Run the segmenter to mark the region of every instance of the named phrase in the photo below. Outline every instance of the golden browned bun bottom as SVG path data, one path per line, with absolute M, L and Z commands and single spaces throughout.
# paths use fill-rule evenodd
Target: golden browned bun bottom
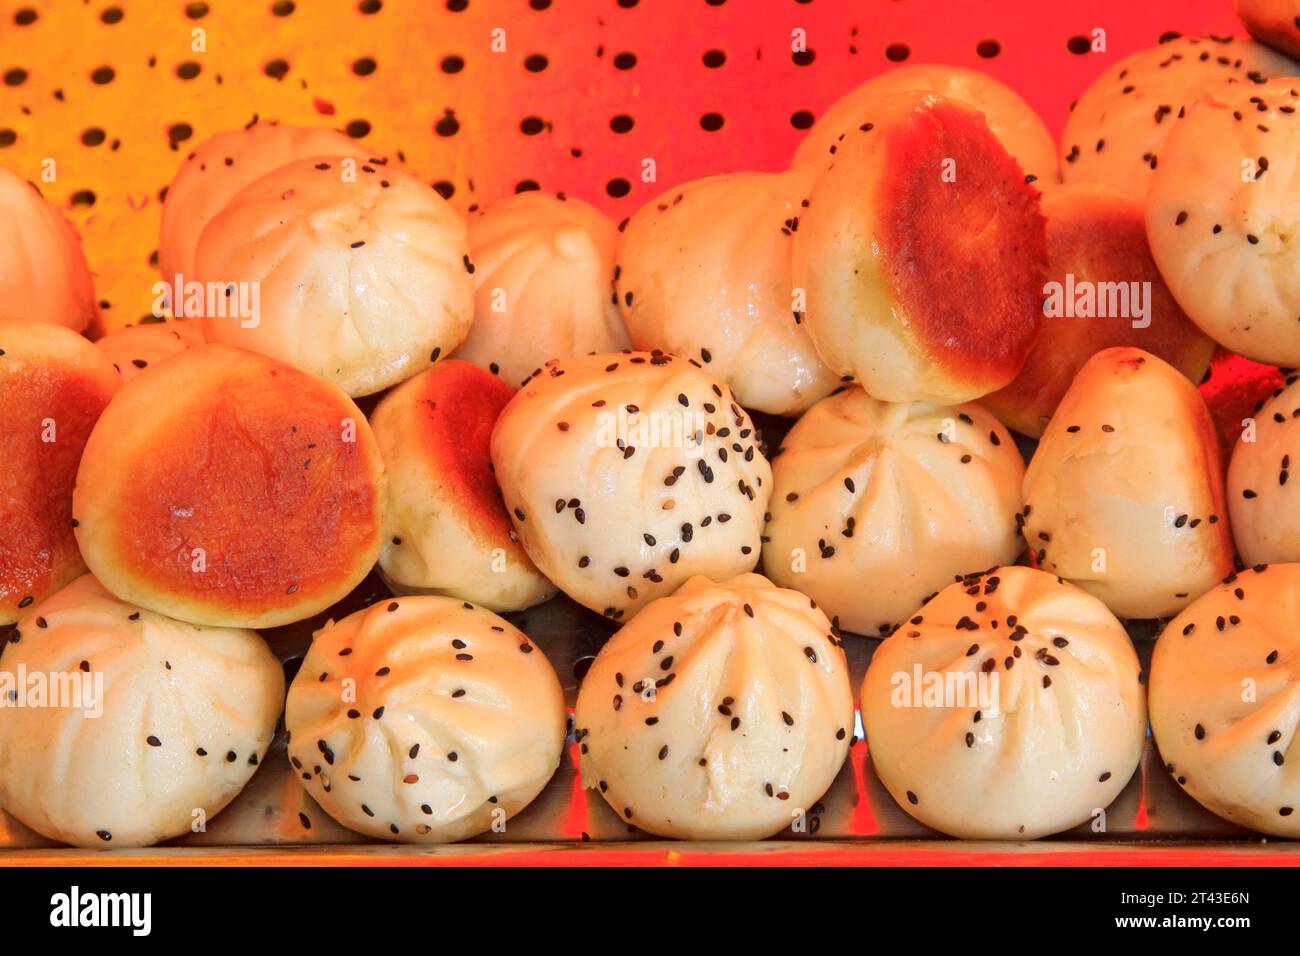
M 1167 361 L 1195 383 L 1202 380 L 1216 346 L 1181 310 L 1162 280 L 1149 250 L 1142 203 L 1105 184 L 1080 182 L 1050 187 L 1044 191 L 1042 209 L 1047 218 L 1048 282 L 1057 284 L 1038 338 L 1021 372 L 1011 384 L 985 397 L 982 403 L 1009 427 L 1025 435 L 1039 437 L 1077 372 L 1094 353 L 1113 346 L 1136 346 Z M 1143 289 L 1150 288 L 1145 315 L 1137 314 Z M 1120 314 L 1096 315 L 1099 310 Z
M 78 543 L 90 569 L 118 597 L 185 621 L 211 626 L 264 627 L 288 623 L 315 614 L 348 593 L 371 569 L 379 553 L 383 498 L 383 468 L 373 434 L 357 407 L 339 388 L 270 358 L 223 345 L 206 345 L 182 352 L 149 369 L 125 386 L 92 433 L 77 477 L 73 508 Z
M 0 319 L 0 625 L 14 623 L 24 608 L 43 599 L 81 574 L 85 569 L 73 534 L 72 497 L 78 464 L 91 429 L 122 381 L 111 364 L 90 342 L 70 330 L 47 322 Z
M 1256 39 L 1296 59 L 1300 59 L 1300 6 L 1293 0 L 1236 0 L 1236 12 L 1249 33 Z

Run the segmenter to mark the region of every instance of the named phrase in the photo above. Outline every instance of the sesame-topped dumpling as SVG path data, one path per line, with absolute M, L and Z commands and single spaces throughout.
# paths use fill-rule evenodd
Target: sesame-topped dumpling
M 188 833 L 206 824 L 235 798 L 256 771 L 271 742 L 282 707 L 285 683 L 280 663 L 254 631 L 192 626 L 114 598 L 90 575 L 84 575 L 44 601 L 27 609 L 0 660 L 0 691 L 28 696 L 21 706 L 7 702 L 0 725 L 0 806 L 45 837 L 79 846 L 111 848 L 146 846 Z M 31 679 L 47 675 L 49 697 Z M 29 675 L 26 686 L 13 681 L 17 672 Z
M 88 341 L 71 330 L 47 322 L 0 319 L 0 625 L 13 623 L 25 607 L 50 595 L 86 570 L 75 538 L 72 504 L 75 479 L 84 448 L 96 421 L 122 383 L 111 363 Z
M 1027 436 L 1038 437 L 1076 374 L 1090 356 L 1105 348 L 1120 345 L 1140 347 L 1174 365 L 1194 383 L 1202 381 L 1216 346 L 1181 310 L 1156 268 L 1146 236 L 1144 206 L 1136 199 L 1102 183 L 1076 182 L 1046 188 L 1041 206 L 1047 221 L 1049 264 L 1043 316 L 1039 335 L 1023 368 L 1012 383 L 980 400 L 1009 427 Z
M 1296 179 L 1300 169 L 1300 65 L 1295 65 L 1294 76 L 1260 84 L 1223 84 L 1189 107 L 1167 139 L 1147 197 L 1147 229 L 1154 258 L 1171 290 L 1190 318 L 1221 345 L 1257 361 L 1288 366 L 1300 365 L 1300 235 L 1296 234 Z
M 878 100 L 840 144 L 831 165 L 816 180 L 793 241 L 793 285 L 806 295 L 805 325 L 823 360 L 837 373 L 853 376 L 872 396 L 884 401 L 925 401 L 946 405 L 975 399 L 1009 383 L 1021 369 L 1038 332 L 1047 259 L 1044 221 L 1039 209 L 1040 196 L 973 107 L 929 93 L 893 94 Z
M 96 341 L 95 344 L 121 374 L 123 381 L 129 381 L 145 369 L 178 352 L 204 343 L 201 323 L 194 320 L 174 319 L 164 322 L 138 324 L 120 329 Z
M 1193 603 L 1165 627 L 1153 652 L 1149 687 L 1151 730 L 1167 770 L 1191 797 L 1222 818 L 1263 832 L 1300 839 L 1300 753 L 1296 749 L 1300 709 L 1300 687 L 1295 666 L 1300 662 L 1300 564 L 1260 565 L 1233 575 Z
M 464 223 L 437 192 L 401 171 L 343 156 L 306 158 L 278 168 L 240 190 L 202 232 L 195 260 L 196 281 L 230 289 L 230 296 L 209 296 L 203 306 L 205 338 L 258 351 L 319 375 L 353 396 L 367 395 L 405 380 L 448 354 L 466 337 L 473 315 L 473 271 Z
M 935 64 L 915 64 L 885 71 L 836 100 L 820 117 L 796 150 L 793 163 L 825 168 L 838 152 L 839 145 L 870 111 L 874 100 L 887 95 L 912 91 L 931 91 L 972 106 L 983 114 L 989 128 L 1026 174 L 1036 181 L 1053 182 L 1058 180 L 1056 145 L 1042 120 L 1018 93 L 984 72 L 956 66 Z
M 694 362 L 655 351 L 614 353 L 553 362 L 525 384 L 501 413 L 492 436 L 491 451 L 496 476 L 522 543 L 539 570 L 569 596 L 615 620 L 629 619 L 650 600 L 668 594 L 696 573 L 723 579 L 753 569 L 757 561 L 772 475 L 755 428 L 730 391 Z
M 822 362 L 802 323 L 802 305 L 797 301 L 790 270 L 792 241 L 815 174 L 809 167 L 774 174 L 751 172 L 707 177 L 670 190 L 642 207 L 626 225 L 619 248 L 617 294 L 637 349 L 658 349 L 700 361 L 712 375 L 729 385 L 745 408 L 783 415 L 796 415 L 833 390 L 838 379 Z
M 542 791 L 559 764 L 567 731 L 563 689 L 543 652 L 520 631 L 490 611 L 442 596 L 416 596 L 378 602 L 318 631 L 289 692 L 285 712 L 291 766 L 308 793 L 339 823 L 374 838 L 425 843 L 451 842 L 488 831 L 505 832 L 507 822 Z
M 555 587 L 537 570 L 517 539 L 492 471 L 489 442 L 497 418 L 516 390 L 477 366 L 453 358 L 421 373 L 384 396 L 369 419 L 389 478 L 380 567 L 384 578 L 397 593 L 438 593 L 479 603 L 495 611 L 516 611 L 536 604 L 555 594 Z
M 584 788 L 597 789 L 623 821 L 659 836 L 693 839 L 762 839 L 789 827 L 808 833 L 808 814 L 829 787 L 846 759 L 854 727 L 853 699 L 844 651 L 825 614 L 800 592 L 778 588 L 759 574 L 744 574 L 719 584 L 700 575 L 689 580 L 673 595 L 656 600 L 604 644 L 581 684 L 574 720 Z
M 563 198 L 530 191 L 513 195 L 487 207 L 469 221 L 469 241 L 475 287 L 474 318 L 468 335 L 454 355 L 501 376 L 515 387 L 550 359 L 614 351 L 629 346 L 628 334 L 612 294 L 616 232 L 614 224 L 594 206 L 573 198 Z
M 1057 408 L 1029 464 L 1024 480 L 1022 529 L 1038 567 L 1061 576 L 1101 599 L 1118 616 L 1130 618 L 1164 617 L 1177 613 L 1231 570 L 1233 553 L 1216 432 L 1206 405 L 1188 378 L 1155 356 L 1138 349 L 1116 347 L 1097 353 L 1082 367 Z
M 383 466 L 373 434 L 356 404 L 330 383 L 262 355 L 211 343 L 186 350 L 141 373 L 120 391 L 93 430 L 80 463 L 73 500 L 77 542 L 89 568 L 117 597 L 180 619 L 213 626 L 270 627 L 308 618 L 340 600 L 367 575 L 379 555 L 383 502 Z
M 1300 58 L 1300 9 L 1295 0 L 1236 0 L 1236 11 L 1243 24 L 1254 38 L 1285 53 L 1294 58 Z
M 64 326 L 79 332 L 85 330 L 97 313 L 92 278 L 75 228 L 32 184 L 0 166 L 0 318 L 21 318 Z
M 1144 199 L 1152 173 L 1164 163 L 1164 143 L 1182 114 L 1201 94 L 1230 82 L 1252 92 L 1260 79 L 1272 76 L 1293 76 L 1300 68 L 1295 62 L 1259 43 L 1227 37 L 1179 37 L 1128 56 L 1096 79 L 1077 100 L 1069 115 L 1061 141 L 1063 179 L 1104 182 L 1139 199 Z
M 806 592 L 847 631 L 887 634 L 928 597 L 960 574 L 1014 561 L 1023 548 L 1016 523 L 1025 466 L 1011 435 L 986 411 L 974 403 L 957 406 L 879 402 L 855 386 L 819 402 L 793 426 L 773 460 L 773 488 L 763 553 L 763 570 L 774 582 Z
M 1227 491 L 1232 533 L 1240 556 L 1246 564 L 1282 562 L 1300 562 L 1300 503 L 1295 498 L 1300 482 L 1291 483 L 1294 455 L 1295 467 L 1300 467 L 1300 377 L 1292 373 L 1281 388 L 1259 408 L 1248 422 L 1232 452 L 1227 479 Z
M 178 274 L 185 282 L 194 279 L 194 258 L 204 228 L 241 189 L 273 170 L 298 159 L 320 156 L 349 156 L 361 163 L 373 155 L 363 144 L 342 133 L 323 127 L 301 127 L 262 120 L 243 128 L 221 132 L 205 140 L 190 153 L 167 188 L 162 210 L 158 265 L 165 281 L 173 284 Z
M 1031 839 L 1063 831 L 1097 817 L 1122 791 L 1138 765 L 1146 737 L 1146 709 L 1139 659 L 1121 623 L 1099 600 L 1049 574 L 1014 565 L 970 575 L 944 589 L 876 649 L 861 689 L 861 713 L 873 768 L 900 807 L 921 822 L 951 836 L 969 839 Z

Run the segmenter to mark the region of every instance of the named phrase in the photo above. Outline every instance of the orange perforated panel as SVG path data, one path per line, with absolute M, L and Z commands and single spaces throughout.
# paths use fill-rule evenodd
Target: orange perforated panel
M 80 227 L 108 329 L 136 321 L 150 310 L 161 193 L 185 152 L 214 132 L 248 123 L 253 116 L 346 129 L 381 153 L 401 153 L 412 168 L 461 208 L 533 187 L 587 198 L 620 219 L 661 190 L 699 175 L 732 170 L 781 168 L 816 115 L 850 87 L 898 62 L 946 62 L 983 68 L 1019 90 L 1059 134 L 1071 100 L 1107 65 L 1167 33 L 1241 33 L 1228 0 L 577 0 L 29 0 L 0 4 L 0 163 L 39 183 L 43 162 L 54 161 L 55 179 L 39 185 Z M 1107 52 L 1095 55 L 1083 38 L 1099 27 L 1106 33 Z M 794 53 L 791 42 L 802 36 L 808 49 Z M 652 162 L 655 182 L 643 181 Z

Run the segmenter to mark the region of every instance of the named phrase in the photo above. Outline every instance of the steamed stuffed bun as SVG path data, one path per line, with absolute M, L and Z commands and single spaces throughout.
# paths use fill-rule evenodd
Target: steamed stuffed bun
M 958 406 L 879 402 L 855 387 L 820 401 L 794 425 L 773 461 L 773 489 L 763 551 L 763 569 L 776 583 L 808 593 L 844 629 L 861 633 L 887 633 L 933 593 L 961 573 L 1014 561 L 1023 547 L 1016 524 L 1025 465 L 1009 433 L 977 403 Z
M 1151 178 L 1146 220 L 1153 256 L 1174 295 L 1192 320 L 1223 346 L 1257 361 L 1290 366 L 1300 364 L 1300 240 L 1296 233 L 1296 178 L 1300 170 L 1300 79 L 1286 78 L 1263 84 L 1232 84 L 1219 87 L 1189 106 L 1164 145 L 1161 164 Z
M 122 383 L 111 363 L 89 342 L 70 330 L 44 322 L 0 319 L 0 625 L 14 622 L 24 608 L 48 596 L 84 572 L 85 568 L 75 537 L 72 504 L 77 469 L 92 428 Z
M 70 698 L 8 707 L 0 724 L 0 806 L 47 838 L 85 847 L 144 847 L 190 832 L 226 807 L 254 775 L 271 742 L 282 707 L 285 679 L 279 662 L 253 630 L 195 627 L 114 598 L 90 575 L 85 575 L 25 612 L 0 661 L 5 674 L 56 675 Z M 35 693 L 29 688 L 6 687 L 4 692 Z
M 516 391 L 508 384 L 471 364 L 453 359 L 442 363 L 405 382 L 382 399 L 369 419 L 389 476 L 380 567 L 384 578 L 397 593 L 438 593 L 474 602 L 496 611 L 517 611 L 554 595 L 556 589 L 537 570 L 518 541 L 492 472 L 489 445 L 495 420 Z
M 196 256 L 196 282 L 233 289 L 233 295 L 203 304 L 205 338 L 257 351 L 321 376 L 355 397 L 379 391 L 414 375 L 450 353 L 466 336 L 473 314 L 473 271 L 463 222 L 435 191 L 400 171 L 336 156 L 301 160 L 282 166 L 239 191 L 203 231 Z
M 178 274 L 187 281 L 193 278 L 195 253 L 204 228 L 241 189 L 275 169 L 299 159 L 318 156 L 348 156 L 365 162 L 371 155 L 361 143 L 337 131 L 320 127 L 300 127 L 269 121 L 258 121 L 247 127 L 218 133 L 197 146 L 188 156 L 166 190 L 161 219 L 159 267 L 165 281 L 172 284 Z
M 494 613 L 447 597 L 420 596 L 379 602 L 318 631 L 288 694 L 284 721 L 290 736 L 288 752 L 295 774 L 311 796 L 339 823 L 373 838 L 428 843 L 456 841 L 490 830 L 498 832 L 540 793 L 559 765 L 567 732 L 562 688 L 544 653 L 523 634 Z
M 751 420 L 727 389 L 691 361 L 660 353 L 626 352 L 554 362 L 525 384 L 501 413 L 492 436 L 491 453 L 497 479 L 523 545 L 538 569 L 574 600 L 615 620 L 630 618 L 650 600 L 670 593 L 695 574 L 724 578 L 752 569 L 757 561 L 772 475 Z
M 1300 564 L 1256 565 L 1254 569 L 1235 574 L 1192 604 L 1166 626 L 1155 646 L 1150 675 L 1150 726 L 1166 768 L 1189 795 L 1222 818 L 1263 832 L 1291 838 L 1300 837 L 1300 773 L 1300 754 L 1293 752 L 1300 720 L 1300 694 L 1294 676 L 1300 650 L 1296 621 L 1300 618 Z
M 1232 533 L 1240 556 L 1248 564 L 1279 562 L 1300 562 L 1300 509 L 1293 498 L 1300 484 L 1291 482 L 1294 453 L 1296 466 L 1300 465 L 1300 379 L 1291 374 L 1280 389 L 1257 410 L 1232 452 L 1227 479 L 1227 491 Z
M 79 332 L 85 330 L 97 313 L 91 275 L 77 234 L 70 222 L 27 181 L 0 166 L 0 318 L 22 318 L 64 326 Z
M 1236 11 L 1243 24 L 1254 38 L 1287 54 L 1293 58 L 1300 58 L 1300 8 L 1294 0 L 1236 0 Z
M 146 369 L 170 356 L 193 346 L 204 344 L 201 323 L 193 320 L 172 320 L 164 322 L 138 324 L 121 329 L 96 341 L 95 345 L 116 368 L 124 381 L 129 381 Z
M 986 73 L 961 67 L 932 64 L 917 64 L 889 70 L 862 84 L 836 101 L 824 112 L 796 150 L 793 162 L 823 168 L 831 162 L 844 138 L 862 121 L 858 117 L 869 113 L 875 100 L 887 95 L 912 91 L 931 91 L 947 98 L 968 104 L 982 113 L 990 130 L 1027 175 L 1038 181 L 1055 182 L 1058 178 L 1056 145 L 1042 120 L 1021 96 Z
M 781 415 L 796 415 L 833 390 L 838 378 L 823 364 L 801 323 L 790 272 L 791 243 L 815 173 L 808 168 L 778 173 L 741 173 L 703 178 L 671 190 L 642 207 L 626 225 L 619 249 L 617 294 L 636 348 L 655 348 L 700 361 L 711 374 L 730 386 L 744 407 Z
M 1031 839 L 1066 830 L 1093 818 L 1116 798 L 1135 771 L 1145 743 L 1146 711 L 1138 657 L 1122 625 L 1100 601 L 1046 573 L 1023 567 L 1003 567 L 950 584 L 875 651 L 861 690 L 861 710 L 873 768 L 897 803 L 917 820 L 946 834 L 965 839 Z
M 1077 182 L 1046 188 L 1041 205 L 1046 218 L 1049 260 L 1047 293 L 1040 333 L 1025 364 L 1012 383 L 980 401 L 1006 425 L 1023 434 L 1038 438 L 1076 373 L 1092 355 L 1106 347 L 1123 345 L 1140 347 L 1172 364 L 1193 382 L 1202 380 L 1214 351 L 1214 342 L 1190 321 L 1174 299 L 1156 267 L 1147 239 L 1143 206 L 1138 200 L 1101 183 Z
M 825 615 L 803 593 L 775 587 L 759 574 L 744 574 L 722 583 L 695 576 L 671 596 L 656 600 L 606 642 L 582 682 L 574 717 L 584 788 L 596 789 L 625 822 L 660 836 L 693 839 L 762 839 L 798 823 L 829 787 L 846 759 L 853 732 L 854 708 L 845 655 Z
M 1230 83 L 1252 92 L 1259 78 L 1296 75 L 1300 65 L 1258 43 L 1217 37 L 1180 37 L 1131 54 L 1105 72 L 1084 91 L 1071 110 L 1061 140 L 1063 180 L 1083 180 L 1106 183 L 1142 201 L 1153 173 L 1164 161 L 1164 144 L 1185 109 L 1203 93 Z
M 823 359 L 835 372 L 854 377 L 871 395 L 885 401 L 923 401 L 946 405 L 975 399 L 1011 382 L 1023 366 L 1038 330 L 1047 250 L 1038 194 L 974 108 L 930 93 L 905 93 L 877 99 L 841 143 L 831 166 L 817 178 L 793 241 L 793 281 L 806 295 L 805 325 Z
M 1063 397 L 1027 469 L 1024 484 L 1023 532 L 1038 566 L 1064 578 L 1096 596 L 1120 617 L 1145 618 L 1168 616 L 1178 612 L 1230 571 L 1233 557 L 1216 431 L 1204 402 L 1191 382 L 1167 363 L 1137 348 L 1112 348 L 1098 353 L 1085 364 Z
M 473 324 L 455 356 L 501 375 L 512 387 L 517 385 L 550 359 L 614 351 L 628 346 L 628 334 L 612 296 L 616 231 L 613 223 L 595 207 L 574 198 L 563 199 L 533 191 L 516 194 L 486 208 L 469 222 L 469 242 L 476 286 Z
M 189 349 L 142 373 L 122 389 L 99 420 L 82 455 L 73 501 L 77 541 L 88 566 L 108 589 L 122 599 L 180 619 L 213 626 L 270 627 L 311 617 L 345 596 L 366 576 L 379 556 L 383 501 L 383 467 L 370 426 L 352 401 L 330 383 L 256 353 L 213 344 Z

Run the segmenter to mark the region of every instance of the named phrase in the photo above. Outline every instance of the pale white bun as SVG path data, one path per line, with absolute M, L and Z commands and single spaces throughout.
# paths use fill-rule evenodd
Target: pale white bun
M 1164 145 L 1182 112 L 1203 93 L 1229 82 L 1253 89 L 1256 78 L 1294 75 L 1300 67 L 1289 59 L 1254 41 L 1208 37 L 1179 37 L 1132 54 L 1102 73 L 1083 93 L 1072 107 L 1061 138 L 1061 170 L 1064 181 L 1086 180 L 1106 183 L 1140 200 L 1144 200 L 1152 173 L 1165 163 Z
M 1294 374 L 1287 378 L 1286 384 L 1262 405 L 1243 429 L 1241 438 L 1233 448 L 1227 476 L 1227 496 L 1232 532 L 1238 552 L 1246 564 L 1300 562 L 1300 511 L 1294 498 L 1298 486 L 1290 482 L 1296 466 L 1300 466 L 1300 390 Z
M 1040 568 L 1061 576 L 1101 599 L 1115 614 L 1132 619 L 1174 615 L 1231 571 L 1233 553 L 1216 432 L 1210 414 L 1194 385 L 1168 363 L 1139 349 L 1117 347 L 1098 352 L 1083 366 L 1059 404 L 1029 464 L 1024 481 L 1023 534 Z
M 805 200 L 816 174 L 807 167 L 779 173 L 740 173 L 707 177 L 670 190 L 642 207 L 628 222 L 619 245 L 617 294 L 636 348 L 655 348 L 700 361 L 712 375 L 727 383 L 745 408 L 783 415 L 796 415 L 833 390 L 838 377 L 825 366 L 800 322 L 791 275 L 791 247 Z
M 930 91 L 971 106 L 983 113 L 989 128 L 1026 174 L 1045 184 L 1058 181 L 1057 147 L 1042 120 L 1019 94 L 984 72 L 956 66 L 936 64 L 914 64 L 888 70 L 860 85 L 837 100 L 822 114 L 796 150 L 793 162 L 824 168 L 838 151 L 838 145 L 871 109 L 873 102 L 882 96 L 912 91 Z
M 855 387 L 820 401 L 793 426 L 773 460 L 773 489 L 763 549 L 763 570 L 776 583 L 806 592 L 847 631 L 886 634 L 956 575 L 1014 561 L 1024 547 L 1016 525 L 1025 465 L 1011 435 L 980 405 L 936 406 L 920 403 L 883 404 Z
M 1243 571 L 1199 598 L 1166 626 L 1154 648 L 1150 677 L 1150 716 L 1152 732 L 1167 770 L 1191 797 L 1216 814 L 1239 825 L 1282 837 L 1300 838 L 1300 757 L 1295 748 L 1300 710 L 1294 667 L 1300 659 L 1300 636 L 1295 625 L 1300 616 L 1300 564 L 1276 564 Z
M 615 620 L 629 619 L 650 600 L 670 593 L 696 573 L 724 580 L 756 566 L 772 475 L 753 424 L 732 393 L 692 361 L 660 353 L 624 352 L 553 362 L 521 388 L 499 417 L 490 444 L 495 473 L 517 532 L 530 558 L 545 576 L 576 601 Z
M 285 713 L 290 763 L 308 793 L 338 822 L 371 838 L 417 843 L 442 843 L 506 829 L 506 822 L 538 796 L 560 763 L 567 728 L 562 687 L 541 649 L 503 619 L 489 611 L 438 595 L 382 600 L 318 631 L 289 692 Z
M 1300 238 L 1294 231 L 1299 204 L 1295 185 L 1300 166 L 1300 66 L 1293 64 L 1293 75 L 1264 84 L 1240 83 L 1222 85 L 1190 105 L 1167 138 L 1148 193 L 1146 223 L 1152 254 L 1170 289 L 1188 316 L 1220 345 L 1256 361 L 1292 366 L 1300 362 Z
M 114 598 L 90 575 L 85 575 L 27 611 L 18 623 L 18 635 L 0 657 L 0 688 L 20 694 L 6 706 L 0 725 L 0 806 L 47 838 L 84 847 L 115 848 L 147 846 L 191 832 L 206 824 L 235 798 L 256 771 L 272 739 L 285 695 L 282 667 L 258 634 L 249 630 L 192 626 Z M 39 707 L 34 676 L 38 674 L 51 693 Z
M 562 199 L 534 191 L 515 194 L 491 205 L 469 220 L 469 242 L 475 282 L 474 319 L 467 336 L 454 355 L 497 374 L 515 387 L 550 359 L 614 351 L 629 346 L 628 334 L 613 298 L 614 255 L 617 238 L 615 225 L 594 206 L 573 198 Z
M 97 313 L 91 274 L 82 250 L 80 239 L 71 223 L 31 183 L 0 166 L 0 318 L 28 319 L 64 326 L 78 332 L 84 331 Z
M 108 334 L 94 343 L 118 371 L 124 381 L 129 381 L 146 369 L 170 356 L 193 346 L 204 344 L 201 321 L 180 319 L 162 322 L 133 325 Z
M 604 645 L 581 684 L 574 720 L 584 787 L 598 790 L 623 821 L 660 836 L 693 839 L 761 840 L 791 826 L 806 828 L 807 814 L 829 787 L 845 761 L 853 734 L 854 710 L 845 655 L 825 615 L 803 593 L 775 587 L 759 574 L 744 574 L 718 584 L 700 575 L 686 582 L 674 595 L 656 600 Z
M 185 281 L 194 278 L 195 256 L 202 231 L 241 189 L 273 170 L 299 159 L 317 156 L 349 156 L 361 162 L 373 156 L 363 144 L 335 130 L 321 127 L 301 127 L 262 120 L 244 128 L 220 132 L 201 143 L 188 155 L 167 189 L 161 216 L 159 268 L 164 281 L 173 284 L 178 273 Z
M 491 469 L 490 440 L 494 423 L 516 389 L 471 363 L 452 359 L 421 373 L 385 395 L 369 418 L 388 476 L 380 570 L 385 580 L 397 594 L 434 593 L 471 601 L 498 612 L 520 610 L 550 598 L 557 590 L 532 564 L 516 536 Z
M 74 534 L 73 491 L 80 460 L 95 423 L 121 385 L 121 378 L 107 359 L 89 341 L 67 328 L 36 320 L 0 319 L 0 474 L 0 626 L 14 622 L 26 607 L 49 596 L 86 571 Z
M 817 178 L 793 239 L 793 286 L 807 297 L 804 323 L 823 361 L 837 373 L 855 378 L 874 397 L 887 401 L 926 401 L 943 405 L 972 400 L 1010 383 L 1020 371 L 1035 340 L 1042 315 L 1042 294 L 1047 262 L 1045 223 L 1039 209 L 1040 196 L 973 107 L 929 93 L 893 94 L 876 100 L 840 145 L 831 165 Z
M 473 314 L 473 272 L 464 223 L 435 191 L 400 170 L 359 162 L 351 172 L 344 157 L 301 159 L 277 169 L 240 190 L 203 231 L 196 254 L 195 281 L 206 287 L 211 283 L 236 289 L 238 294 L 203 305 L 205 338 L 261 352 L 323 377 L 355 397 L 379 391 L 414 375 L 450 353 L 466 337 Z M 246 311 L 258 315 L 239 315 L 240 295 Z
M 1126 785 L 1138 765 L 1146 737 L 1145 697 L 1138 658 L 1122 625 L 1100 601 L 1044 572 L 1012 565 L 951 583 L 875 651 L 861 690 L 861 710 L 873 769 L 901 807 L 921 822 L 951 836 L 969 839 L 1035 839 L 1099 818 Z

